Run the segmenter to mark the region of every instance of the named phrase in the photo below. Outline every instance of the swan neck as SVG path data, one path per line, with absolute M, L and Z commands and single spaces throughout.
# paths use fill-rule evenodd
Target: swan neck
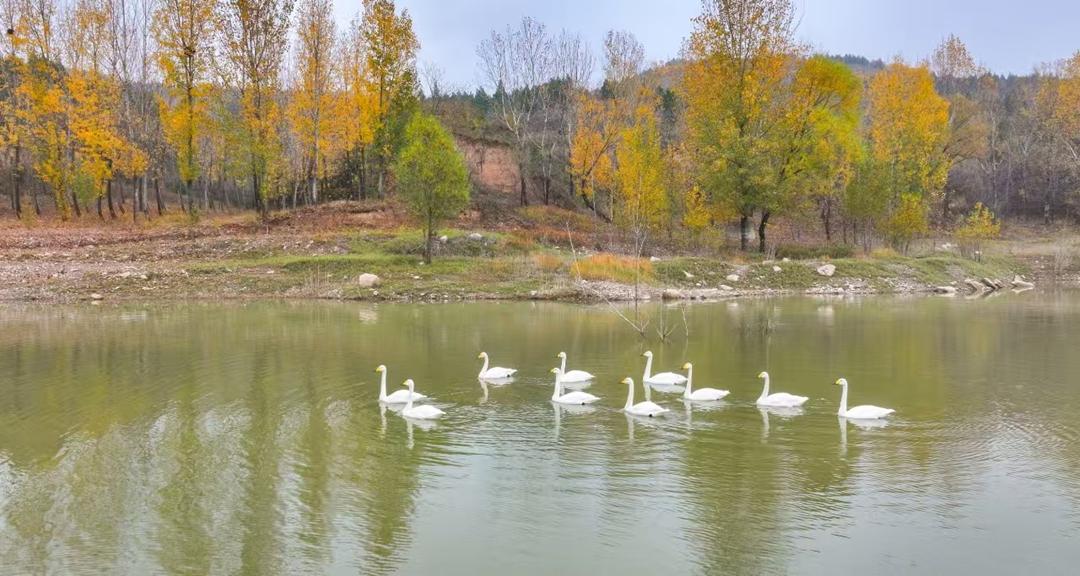
M 651 372 L 652 358 L 650 355 L 647 359 L 646 365 L 644 370 L 643 379 L 643 383 L 648 380 L 651 376 Z
M 406 406 L 404 410 L 407 411 L 411 411 L 413 407 L 413 387 L 410 386 L 408 390 L 409 390 L 409 394 L 407 400 Z
M 632 409 L 633 405 L 634 397 L 634 385 L 630 384 L 628 387 L 628 396 L 626 404 L 624 410 L 628 411 Z
M 555 385 L 552 400 L 557 400 L 562 396 L 561 374 L 556 372 L 555 377 Z
M 760 397 L 759 396 L 759 401 L 763 401 L 768 397 L 770 389 L 770 377 L 766 376 L 763 380 L 764 380 L 764 384 L 762 393 Z
M 380 385 L 380 391 L 379 398 L 381 401 L 386 400 L 387 396 L 386 389 L 386 380 L 387 378 L 385 370 L 381 372 Z
M 846 384 L 842 386 L 842 393 L 839 411 L 839 416 L 845 416 L 847 412 L 848 396 L 848 387 Z
M 692 366 L 687 373 L 687 381 L 683 396 L 686 398 L 690 398 L 692 394 L 692 376 L 693 378 Z
M 564 355 L 561 359 L 561 366 L 560 368 L 563 373 L 567 372 L 566 371 L 566 358 Z
M 489 364 L 489 359 L 485 355 L 484 360 L 479 376 L 482 377 L 487 373 Z

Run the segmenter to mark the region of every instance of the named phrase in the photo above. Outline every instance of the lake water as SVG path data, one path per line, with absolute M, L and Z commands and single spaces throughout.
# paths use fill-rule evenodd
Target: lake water
M 978 300 L 939 298 L 777 299 L 694 305 L 681 310 L 667 308 L 670 342 L 643 341 L 608 308 L 541 303 L 389 305 L 306 303 L 0 307 L 0 574 L 556 574 L 905 573 L 1074 573 L 1080 565 L 1080 293 L 1031 293 Z M 652 422 L 622 415 L 626 375 L 640 381 L 646 348 L 654 350 L 659 371 L 695 362 L 695 384 L 732 390 L 727 400 L 716 406 L 687 408 L 676 394 L 652 393 L 671 413 Z M 376 365 L 387 364 L 392 390 L 408 376 L 448 414 L 432 428 L 413 425 L 377 404 Z M 553 407 L 551 370 L 561 349 L 570 354 L 570 366 L 599 375 L 589 391 L 603 399 L 587 413 Z M 841 375 L 851 381 L 852 401 L 896 408 L 898 414 L 883 428 L 864 428 L 836 417 Z M 763 368 L 772 372 L 773 389 L 811 397 L 801 415 L 761 413 L 754 405 Z M 521 369 L 511 385 L 481 387 L 476 378 L 482 349 L 498 364 Z

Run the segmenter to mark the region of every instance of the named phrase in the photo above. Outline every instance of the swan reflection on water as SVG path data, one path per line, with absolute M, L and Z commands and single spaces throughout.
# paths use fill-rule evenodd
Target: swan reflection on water
M 685 413 L 684 423 L 687 429 L 692 429 L 692 421 L 693 413 L 695 409 L 700 412 L 705 412 L 718 411 L 726 408 L 730 405 L 723 400 L 709 401 L 698 401 L 688 400 L 684 398 L 682 401 L 684 405 L 684 415 Z
M 407 432 L 407 448 L 411 451 L 414 447 L 414 426 L 425 432 L 433 430 L 439 425 L 434 420 L 417 419 L 402 417 L 406 424 Z
M 791 418 L 803 415 L 805 411 L 800 407 L 776 407 L 757 405 L 756 407 L 761 415 L 763 424 L 762 437 L 763 442 L 767 440 L 770 432 L 770 415 L 785 419 Z
M 550 402 L 554 411 L 554 436 L 556 440 L 559 438 L 561 426 L 562 415 L 565 413 L 571 416 L 577 416 L 590 415 L 597 412 L 597 408 L 590 405 L 571 405 L 561 404 L 554 401 Z
M 849 423 L 862 430 L 869 430 L 882 429 L 889 425 L 889 421 L 882 419 L 870 420 L 849 419 L 839 415 L 837 418 L 840 430 L 840 446 L 841 454 L 845 454 L 847 447 L 847 424 Z

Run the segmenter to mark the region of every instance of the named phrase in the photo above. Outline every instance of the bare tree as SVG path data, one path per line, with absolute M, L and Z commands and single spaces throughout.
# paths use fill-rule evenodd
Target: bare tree
M 572 164 L 570 156 L 574 137 L 577 128 L 579 107 L 579 97 L 587 91 L 593 76 L 595 65 L 595 56 L 580 35 L 570 33 L 564 30 L 559 37 L 556 50 L 555 65 L 556 75 L 564 82 L 563 136 L 566 153 L 565 164 L 570 185 L 570 197 L 575 198 L 574 184 L 575 180 L 571 174 Z
M 533 114 L 542 109 L 547 81 L 551 78 L 553 43 L 543 24 L 529 17 L 525 17 L 517 28 L 509 27 L 502 33 L 493 30 L 490 37 L 482 42 L 477 49 L 481 69 L 493 93 L 499 118 L 513 137 L 520 174 L 520 196 L 522 205 L 528 205 L 527 187 L 529 153 L 534 134 Z

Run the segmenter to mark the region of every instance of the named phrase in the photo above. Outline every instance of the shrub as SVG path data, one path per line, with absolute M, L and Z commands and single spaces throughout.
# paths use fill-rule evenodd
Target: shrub
M 649 260 L 606 254 L 594 255 L 576 262 L 570 270 L 573 274 L 587 280 L 598 281 L 610 281 L 624 283 L 633 283 L 639 280 L 652 279 L 654 272 L 652 264 Z
M 926 203 L 922 198 L 914 194 L 902 194 L 899 205 L 884 225 L 884 232 L 891 245 L 905 254 L 908 253 L 912 241 L 927 232 L 929 227 Z
M 960 247 L 961 254 L 965 257 L 981 260 L 982 242 L 988 239 L 996 238 L 1000 235 L 1001 225 L 991 210 L 979 202 L 965 220 L 963 225 L 957 229 L 954 235 Z

